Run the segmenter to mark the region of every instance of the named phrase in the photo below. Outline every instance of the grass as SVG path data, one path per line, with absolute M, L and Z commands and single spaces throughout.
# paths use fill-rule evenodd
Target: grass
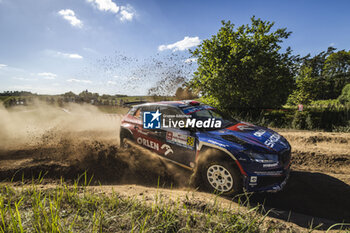
M 7 99 L 7 98 L 11 98 L 8 96 L 0 96 L 0 101 L 3 101 Z
M 170 201 L 159 193 L 155 194 L 154 199 L 151 203 L 145 199 L 140 200 L 134 197 L 124 197 L 114 192 L 108 195 L 94 192 L 89 186 L 91 180 L 84 173 L 73 185 L 69 185 L 61 179 L 60 183 L 50 188 L 44 188 L 41 184 L 43 177 L 33 180 L 31 185 L 23 185 L 17 187 L 10 183 L 6 184 L 0 184 L 0 233 L 11 232 L 97 232 L 274 232 L 278 231 L 294 232 L 294 229 L 272 220 L 266 220 L 266 215 L 261 214 L 260 207 L 248 208 L 243 211 L 220 205 L 216 198 L 211 203 L 199 204 L 187 196 L 180 197 L 175 201 Z
M 72 185 L 67 185 L 63 180 L 53 188 L 41 188 L 40 183 L 42 179 L 26 186 L 16 187 L 11 184 L 1 184 L 0 189 L 0 232 L 258 232 L 263 231 L 262 224 L 266 216 L 258 214 L 257 207 L 243 213 L 235 213 L 229 208 L 221 208 L 217 202 L 200 208 L 188 199 L 170 202 L 161 195 L 156 195 L 153 203 L 151 204 L 145 200 L 139 200 L 135 198 L 123 197 L 116 193 L 108 195 L 101 193 L 94 193 L 88 186 L 89 180 L 85 177 L 81 185 L 76 182 Z

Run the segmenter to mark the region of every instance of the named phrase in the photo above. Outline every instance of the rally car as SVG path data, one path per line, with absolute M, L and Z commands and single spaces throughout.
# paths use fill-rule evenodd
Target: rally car
M 128 147 L 129 140 L 151 150 L 164 158 L 178 165 L 196 172 L 201 179 L 199 185 L 213 191 L 219 192 L 226 195 L 233 195 L 244 191 L 253 192 L 268 191 L 272 192 L 281 190 L 286 183 L 290 172 L 291 147 L 286 139 L 272 130 L 244 122 L 240 122 L 225 116 L 213 107 L 194 101 L 165 101 L 161 102 L 141 104 L 132 107 L 122 121 L 120 133 L 121 146 Z M 192 123 L 196 120 L 214 120 L 222 122 L 218 128 L 211 123 L 207 123 L 207 128 L 192 124 L 189 127 L 181 127 L 173 122 L 177 119 L 183 119 L 187 117 Z M 153 122 L 146 124 L 146 119 L 150 113 Z M 153 125 L 154 120 L 157 124 Z

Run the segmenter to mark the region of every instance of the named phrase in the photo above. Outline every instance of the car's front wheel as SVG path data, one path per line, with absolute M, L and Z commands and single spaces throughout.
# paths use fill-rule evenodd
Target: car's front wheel
M 221 193 L 225 195 L 234 195 L 240 193 L 242 190 L 242 179 L 240 174 L 238 170 L 230 163 L 226 161 L 217 161 L 213 160 L 213 161 L 208 162 L 203 166 L 201 173 L 203 182 L 204 181 L 205 185 L 209 191 Z

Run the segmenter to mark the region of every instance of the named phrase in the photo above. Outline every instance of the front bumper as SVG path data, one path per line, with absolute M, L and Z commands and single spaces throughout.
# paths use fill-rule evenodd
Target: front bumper
M 276 192 L 282 190 L 286 184 L 290 174 L 290 169 L 289 167 L 286 169 L 282 169 L 284 170 L 279 173 L 281 174 L 272 173 L 250 174 L 252 175 L 247 174 L 244 178 L 243 182 L 245 191 L 250 192 Z

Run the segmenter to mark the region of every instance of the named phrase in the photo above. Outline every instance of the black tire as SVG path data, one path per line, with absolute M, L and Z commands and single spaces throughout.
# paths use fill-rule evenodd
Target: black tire
M 202 164 L 200 172 L 201 172 L 201 177 L 206 189 L 211 192 L 219 193 L 223 195 L 229 196 L 233 196 L 238 194 L 242 192 L 243 188 L 243 184 L 242 177 L 240 173 L 233 162 L 212 158 L 204 164 Z
M 130 148 L 130 143 L 129 145 L 128 141 L 131 141 L 132 137 L 129 132 L 127 132 L 123 130 L 120 135 L 120 146 L 121 148 L 126 149 Z
M 128 142 L 128 138 L 124 138 L 124 137 L 120 139 L 120 147 L 124 149 L 126 149 L 130 148 L 130 146 Z

